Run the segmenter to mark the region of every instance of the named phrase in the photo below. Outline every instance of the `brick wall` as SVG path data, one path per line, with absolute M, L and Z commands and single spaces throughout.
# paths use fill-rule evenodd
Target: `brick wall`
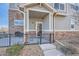
M 21 20 L 19 19 L 23 20 L 23 14 L 16 10 L 9 10 L 9 33 L 13 34 L 17 31 L 23 32 L 24 28 L 23 26 L 15 26 L 14 23 L 14 16 L 16 20 L 17 19 Z
M 69 31 L 71 32 L 67 31 L 63 31 L 65 32 L 55 32 L 55 40 L 65 40 L 63 39 L 68 40 L 73 39 L 76 40 L 74 39 L 79 39 L 79 31 Z

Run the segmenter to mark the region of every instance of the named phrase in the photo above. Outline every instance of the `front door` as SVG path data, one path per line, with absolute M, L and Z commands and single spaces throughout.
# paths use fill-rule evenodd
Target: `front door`
M 36 22 L 36 36 L 38 36 L 42 35 L 42 22 Z

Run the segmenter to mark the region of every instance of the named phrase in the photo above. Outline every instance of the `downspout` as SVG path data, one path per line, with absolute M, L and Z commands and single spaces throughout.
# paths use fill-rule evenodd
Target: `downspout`
M 22 13 L 24 17 L 23 16 L 24 22 L 24 29 L 23 34 L 24 32 L 23 36 L 24 34 L 24 41 L 23 39 L 24 45 L 26 43 L 25 36 L 26 36 L 25 33 L 25 9 L 24 7 L 24 12 L 18 9 L 16 9 Z
M 53 17 L 53 43 L 55 42 L 55 38 L 54 35 L 55 37 L 54 33 L 55 35 L 54 31 L 55 32 L 54 28 L 54 24 L 55 16 L 57 12 L 54 12 Z

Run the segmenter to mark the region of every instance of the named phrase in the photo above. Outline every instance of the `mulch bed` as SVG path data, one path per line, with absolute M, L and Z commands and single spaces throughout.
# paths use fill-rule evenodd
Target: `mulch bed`
M 0 46 L 0 56 L 6 56 L 6 49 L 8 48 L 5 47 L 1 48 Z
M 43 56 L 44 55 L 42 49 L 38 46 L 40 45 L 28 45 L 24 46 L 24 47 L 20 53 L 20 56 Z

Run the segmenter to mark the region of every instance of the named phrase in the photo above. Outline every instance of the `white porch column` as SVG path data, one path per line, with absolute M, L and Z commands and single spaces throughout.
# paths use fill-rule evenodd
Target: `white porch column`
M 24 41 L 23 41 L 25 45 L 26 39 L 26 34 L 25 36 L 26 32 L 26 16 L 25 7 L 24 10 Z
M 24 41 L 23 41 L 25 44 L 26 40 L 26 35 L 25 37 L 26 31 L 26 26 L 25 22 L 26 24 L 25 18 L 26 20 L 25 16 L 26 14 L 24 12 Z
M 26 24 L 25 17 L 25 12 L 24 15 L 24 35 L 26 31 L 26 25 L 25 22 Z
M 49 31 L 51 32 L 52 31 L 51 24 L 52 24 L 51 17 L 51 13 L 49 13 Z
M 27 20 L 26 18 L 27 22 L 27 33 L 29 30 L 29 10 L 27 10 Z
M 26 12 L 24 8 L 24 42 L 26 45 L 28 37 L 27 33 L 29 30 L 29 11 L 27 9 Z

